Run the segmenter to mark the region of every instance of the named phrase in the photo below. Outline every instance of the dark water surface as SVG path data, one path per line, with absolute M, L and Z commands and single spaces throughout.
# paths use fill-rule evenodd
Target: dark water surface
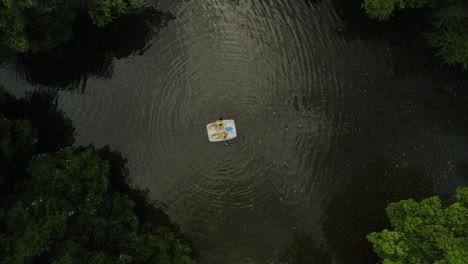
M 75 124 L 77 145 L 108 145 L 127 156 L 134 187 L 150 189 L 150 195 L 182 230 L 196 251 L 199 263 L 377 263 L 365 236 L 386 226 L 384 208 L 389 202 L 411 197 L 418 199 L 435 194 L 449 197 L 456 187 L 468 183 L 468 118 L 467 95 L 457 91 L 468 84 L 464 76 L 413 69 L 426 66 L 423 60 L 417 65 L 412 56 L 419 51 L 384 39 L 365 39 L 355 34 L 347 34 L 350 24 L 339 10 L 340 6 L 330 1 L 295 1 L 291 0 L 263 1 L 193 0 L 159 4 L 157 15 L 144 14 L 117 22 L 103 32 L 89 32 L 85 43 L 74 44 L 64 55 L 42 64 L 45 58 L 25 59 L 17 74 L 3 69 L 1 76 L 5 85 L 20 95 L 21 88 L 29 90 L 44 86 L 57 91 L 57 104 Z M 235 119 L 239 136 L 227 146 L 208 142 L 205 125 L 221 116 Z M 83 54 L 72 53 L 75 47 L 81 47 Z

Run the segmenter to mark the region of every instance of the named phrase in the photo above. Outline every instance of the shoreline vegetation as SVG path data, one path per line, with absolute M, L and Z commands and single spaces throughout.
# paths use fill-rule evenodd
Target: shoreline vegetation
M 131 189 L 125 157 L 109 148 L 96 149 L 92 146 L 84 147 L 72 147 L 74 129 L 71 121 L 53 106 L 53 96 L 47 92 L 32 93 L 28 99 L 16 100 L 0 88 L 0 263 L 178 263 L 182 264 L 195 263 L 191 248 L 181 240 L 178 227 L 169 220 L 168 216 L 156 209 L 150 202 L 146 191 Z M 7 66 L 14 66 L 18 63 L 19 55 L 36 54 L 51 56 L 72 38 L 76 23 L 84 23 L 96 28 L 103 28 L 117 18 L 140 13 L 140 0 L 92 1 L 73 0 L 64 2 L 34 0 L 29 2 L 0 0 L 0 57 Z M 158 17 L 154 22 L 160 22 Z
M 117 18 L 137 13 L 142 11 L 140 0 L 122 0 L 108 1 L 104 0 L 88 1 L 74 0 L 63 2 L 31 0 L 26 3 L 19 1 L 0 0 L 0 59 L 14 65 L 18 54 L 52 53 L 55 49 L 68 42 L 74 33 L 74 24 L 79 23 L 88 23 L 98 28 L 102 28 L 109 24 Z M 437 56 L 443 65 L 460 66 L 466 71 L 468 70 L 468 0 L 453 0 L 449 1 L 435 0 L 362 0 L 362 11 L 373 19 L 381 21 L 392 19 L 395 14 L 403 10 L 420 9 L 426 9 L 434 13 L 432 29 L 428 32 L 421 32 L 427 42 L 437 51 Z
M 139 209 L 149 206 L 145 191 L 130 190 L 126 177 L 125 160 L 121 155 L 106 148 L 96 150 L 93 146 L 88 147 L 72 148 L 68 146 L 47 146 L 52 152 L 39 152 L 45 145 L 41 132 L 33 125 L 46 117 L 41 117 L 30 120 L 26 118 L 27 114 L 17 118 L 10 107 L 18 101 L 1 90 L 0 99 L 0 189 L 0 263 L 179 263 L 183 264 L 194 263 L 191 248 L 168 229 L 153 223 L 152 219 L 143 219 L 137 215 Z M 60 147 L 58 151 L 53 150 Z
M 116 18 L 129 14 L 139 9 L 141 6 L 140 0 L 115 0 L 111 1 L 103 0 L 83 1 L 79 0 L 57 1 L 46 1 L 42 0 L 20 1 L 0 0 L 0 44 L 10 52 L 16 52 L 20 53 L 29 52 L 41 52 L 50 53 L 54 48 L 63 44 L 69 40 L 73 33 L 72 26 L 79 16 L 84 17 L 94 25 L 98 27 L 102 27 L 108 24 Z
M 31 96 L 28 101 L 14 99 L 0 88 L 0 263 L 170 263 L 183 264 L 194 263 L 192 249 L 178 237 L 177 227 L 167 224 L 171 230 L 158 224 L 154 216 L 147 216 L 141 211 L 156 210 L 148 201 L 146 192 L 131 189 L 124 157 L 108 148 L 96 149 L 92 146 L 72 148 L 74 129 L 71 122 L 52 106 L 52 98 L 46 93 L 39 93 Z M 372 232 L 367 238 L 373 244 L 375 253 L 386 263 L 462 263 L 468 263 L 467 252 L 463 250 L 468 247 L 468 188 L 458 188 L 456 195 L 457 201 L 443 209 L 439 197 L 428 198 L 418 203 L 410 199 L 390 204 L 386 209 L 393 231 Z M 0 57 L 2 61 L 14 65 L 18 54 L 40 54 L 46 56 L 54 53 L 74 36 L 73 27 L 81 20 L 97 28 L 103 28 L 119 17 L 140 12 L 140 0 L 48 1 L 37 0 L 25 1 L 0 0 Z M 381 21 L 390 20 L 400 10 L 425 9 L 434 14 L 432 30 L 422 33 L 426 41 L 437 51 L 437 56 L 443 64 L 455 66 L 468 70 L 468 0 L 363 0 L 362 9 L 369 17 Z M 297 244 L 308 240 L 299 236 Z M 44 104 L 32 104 L 36 99 Z
M 380 232 L 373 232 L 367 236 L 368 241 L 372 243 L 374 252 L 382 259 L 383 263 L 468 263 L 468 207 L 468 187 L 459 187 L 456 191 L 456 202 L 443 209 L 441 199 L 436 196 L 424 199 L 420 203 L 410 199 L 389 204 L 386 209 L 392 230 L 386 229 Z M 421 32 L 429 45 L 437 51 L 437 56 L 443 64 L 451 66 L 461 67 L 464 71 L 468 71 L 468 1 L 460 0 L 447 1 L 435 0 L 364 0 L 362 7 L 368 16 L 379 21 L 394 19 L 392 15 L 405 9 L 426 9 L 434 14 L 432 18 L 432 27 L 429 32 Z
M 362 7 L 371 18 L 382 21 L 391 19 L 394 14 L 402 10 L 409 9 L 427 9 L 434 13 L 433 18 L 433 26 L 431 31 L 425 33 L 425 39 L 433 48 L 437 50 L 437 56 L 443 64 L 454 66 L 460 66 L 466 71 L 468 71 L 468 1 L 464 0 L 454 0 L 450 1 L 434 0 L 364 0 Z
M 375 253 L 386 263 L 435 263 L 439 264 L 448 263 L 468 263 L 468 212 L 468 187 L 463 188 L 459 187 L 456 191 L 456 201 L 445 208 L 442 207 L 442 203 L 440 198 L 436 196 L 424 199 L 420 202 L 417 202 L 412 199 L 402 200 L 388 205 L 386 212 L 393 230 L 384 229 L 382 232 L 373 232 L 367 236 L 368 241 L 372 243 Z

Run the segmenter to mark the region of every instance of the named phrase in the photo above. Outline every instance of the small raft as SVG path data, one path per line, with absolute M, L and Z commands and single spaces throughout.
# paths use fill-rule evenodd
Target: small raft
M 234 120 L 230 119 L 226 119 L 228 120 L 222 120 L 222 125 L 220 126 L 217 125 L 217 122 L 210 123 L 207 125 L 207 129 L 208 137 L 210 142 L 219 142 L 229 140 L 237 137 L 237 133 Z M 227 133 L 226 138 L 223 137 L 223 132 Z

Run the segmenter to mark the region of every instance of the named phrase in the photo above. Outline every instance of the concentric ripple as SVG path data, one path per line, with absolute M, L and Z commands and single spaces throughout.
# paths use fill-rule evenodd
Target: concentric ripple
M 89 80 L 84 96 L 89 97 L 76 107 L 77 96 L 64 96 L 60 101 L 63 106 L 76 105 L 68 111 L 79 131 L 78 145 L 93 142 L 108 144 L 124 153 L 128 158 L 135 187 L 149 189 L 151 197 L 165 205 L 170 216 L 181 228 L 201 253 L 201 263 L 261 263 L 270 260 L 277 250 L 288 241 L 297 226 L 308 213 L 303 212 L 305 202 L 325 199 L 317 190 L 328 181 L 330 165 L 328 161 L 340 131 L 342 95 L 346 79 L 336 62 L 339 50 L 346 44 L 334 33 L 338 21 L 330 3 L 326 1 L 311 5 L 290 0 L 264 1 L 192 0 L 169 8 L 176 17 L 154 37 L 143 55 L 116 61 L 112 80 Z M 220 118 L 235 119 L 239 138 L 229 141 L 229 145 L 209 143 L 206 133 L 206 124 Z M 94 130 L 93 137 L 82 131 Z M 316 209 L 314 215 L 321 215 L 320 210 Z M 94 115 L 94 121 L 90 122 L 89 115 Z

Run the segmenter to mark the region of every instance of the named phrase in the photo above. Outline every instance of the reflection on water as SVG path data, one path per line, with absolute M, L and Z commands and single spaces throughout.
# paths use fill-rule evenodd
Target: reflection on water
M 305 263 L 329 263 L 331 264 L 338 263 L 332 255 L 331 251 L 324 243 L 320 243 L 316 241 L 307 234 L 301 233 L 295 233 L 293 239 L 290 245 L 285 248 L 280 254 L 277 261 L 273 263 L 298 263 L 296 264 Z
M 152 9 L 146 8 L 137 14 L 119 19 L 103 28 L 97 28 L 85 20 L 77 22 L 74 28 L 74 34 L 70 41 L 65 45 L 56 49 L 52 54 L 26 54 L 19 57 L 16 71 L 19 78 L 27 81 L 34 85 L 50 86 L 60 88 L 67 87 L 73 89 L 77 88 L 84 89 L 89 77 L 111 78 L 113 73 L 113 59 L 121 59 L 135 54 L 142 55 L 148 46 L 147 42 L 155 33 L 158 29 L 166 24 L 168 20 L 173 19 L 172 15 Z
M 440 128 L 443 132 L 464 137 L 468 139 L 468 104 L 466 103 L 468 100 L 468 90 L 465 88 L 468 87 L 468 79 L 453 74 L 449 76 L 456 85 L 447 87 L 441 79 L 436 79 L 435 81 L 439 82 L 441 89 L 437 90 L 438 100 L 431 101 L 431 107 L 435 121 L 439 121 Z
M 386 37 L 366 38 L 352 32 L 356 26 L 333 0 L 297 1 L 198 0 L 194 1 L 163 1 L 161 5 L 172 18 L 149 33 L 140 34 L 139 17 L 129 18 L 129 27 L 143 37 L 125 38 L 119 27 L 103 37 L 102 54 L 95 69 L 88 65 L 89 54 L 76 55 L 77 69 L 59 77 L 39 71 L 28 63 L 18 75 L 34 84 L 73 87 L 86 84 L 81 95 L 64 89 L 58 92 L 57 104 L 73 121 L 77 131 L 77 144 L 109 145 L 126 155 L 133 185 L 142 189 L 148 188 L 150 197 L 178 224 L 200 255 L 198 262 L 205 263 L 296 263 L 311 262 L 360 263 L 377 260 L 364 239 L 366 234 L 385 225 L 384 209 L 388 202 L 407 197 L 420 198 L 434 193 L 445 194 L 453 192 L 455 186 L 467 183 L 463 161 L 468 160 L 468 145 L 465 138 L 440 129 L 441 122 L 452 119 L 463 120 L 463 107 L 440 106 L 440 111 L 431 111 L 440 89 L 451 91 L 455 84 L 439 70 L 434 78 L 431 66 L 417 71 L 417 63 L 403 59 L 413 46 L 388 41 Z M 220 117 L 235 119 L 239 136 L 228 146 L 208 142 L 205 125 Z M 95 51 L 90 42 L 88 49 Z M 141 32 L 148 32 L 145 25 Z
M 37 148 L 38 152 L 55 152 L 62 148 L 72 145 L 75 141 L 75 129 L 71 120 L 64 115 L 63 111 L 57 108 L 56 101 L 56 94 L 42 91 L 36 92 L 29 92 L 20 100 L 8 100 L 2 108 L 2 113 L 15 119 L 26 119 L 31 121 L 32 125 L 38 129 L 39 131 Z
M 391 47 L 384 52 L 391 56 L 389 63 L 391 71 L 398 76 L 405 76 L 423 73 L 429 75 L 434 71 L 440 69 L 440 61 L 434 59 L 435 53 L 433 49 L 428 43 L 426 33 L 432 30 L 433 16 L 433 11 L 428 9 L 421 9 L 403 10 L 395 13 L 391 20 L 379 21 L 375 19 L 371 19 L 362 9 L 362 1 L 358 0 L 345 1 L 343 0 L 332 0 L 334 6 L 343 22 L 343 28 L 338 29 L 338 33 L 343 37 L 349 40 L 374 41 L 384 41 Z
M 433 186 L 429 175 L 422 168 L 400 163 L 396 160 L 373 160 L 354 174 L 349 182 L 343 183 L 343 187 L 333 194 L 327 206 L 327 217 L 323 224 L 325 235 L 332 249 L 335 253 L 340 263 L 379 263 L 377 256 L 368 253 L 372 251 L 372 246 L 365 238 L 370 233 L 388 226 L 385 211 L 386 206 L 390 203 L 409 198 L 420 199 L 434 195 Z
M 240 1 L 235 6 L 229 1 L 191 1 L 170 11 L 177 17 L 168 23 L 150 43 L 144 55 L 114 65 L 113 79 L 88 81 L 84 95 L 62 95 L 59 102 L 68 112 L 80 129 L 78 143 L 92 142 L 109 144 L 128 156 L 135 186 L 149 189 L 152 198 L 163 203 L 168 213 L 188 236 L 200 253 L 200 261 L 210 263 L 230 262 L 257 263 L 274 260 L 278 250 L 289 243 L 295 230 L 310 233 L 314 240 L 320 238 L 321 205 L 326 197 L 327 186 L 333 182 L 330 159 L 341 131 L 340 127 L 343 88 L 350 85 L 346 77 L 348 68 L 340 58 L 349 49 L 343 40 L 334 35 L 334 23 L 338 22 L 330 3 L 316 6 L 306 4 L 294 5 L 287 1 L 273 2 L 250 2 Z M 208 142 L 205 126 L 220 117 L 235 119 L 240 135 L 227 146 Z

